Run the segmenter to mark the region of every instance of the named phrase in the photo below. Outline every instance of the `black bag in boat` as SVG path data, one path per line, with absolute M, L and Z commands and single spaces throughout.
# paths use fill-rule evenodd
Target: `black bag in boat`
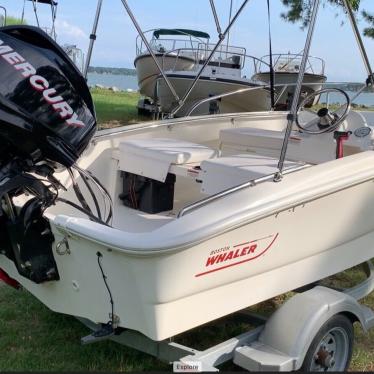
M 69 167 L 74 163 L 88 145 L 96 130 L 96 120 L 93 102 L 88 88 L 85 79 L 74 64 L 60 47 L 45 33 L 38 28 L 27 26 L 11 26 L 0 28 L 0 161 L 10 157 L 18 157 L 30 159 L 34 162 L 46 159 Z

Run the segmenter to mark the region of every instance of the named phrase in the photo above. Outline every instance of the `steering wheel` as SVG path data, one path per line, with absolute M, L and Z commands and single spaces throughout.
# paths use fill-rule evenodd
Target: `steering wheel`
M 351 109 L 351 101 L 347 93 L 341 89 L 333 88 L 327 88 L 312 93 L 305 98 L 299 105 L 296 117 L 296 124 L 301 131 L 310 134 L 321 134 L 335 131 L 347 117 Z M 314 102 L 315 98 L 325 93 L 337 93 L 341 96 L 343 96 L 345 103 L 339 106 L 335 111 L 331 111 L 326 107 L 315 111 L 311 109 L 305 109 L 306 105 Z M 300 121 L 300 116 L 302 112 L 307 112 L 312 114 L 317 117 L 303 124 Z

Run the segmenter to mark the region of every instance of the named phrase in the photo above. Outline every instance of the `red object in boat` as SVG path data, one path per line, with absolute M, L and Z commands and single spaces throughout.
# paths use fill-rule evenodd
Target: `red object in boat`
M 9 276 L 6 272 L 1 269 L 0 270 L 0 281 L 2 281 L 8 285 L 16 289 L 18 289 L 21 287 L 19 283 L 17 281 L 10 277 Z
M 335 138 L 337 143 L 336 156 L 337 159 L 345 157 L 344 156 L 344 142 L 348 140 L 351 134 L 351 132 L 344 132 L 336 131 L 334 134 L 334 138 Z

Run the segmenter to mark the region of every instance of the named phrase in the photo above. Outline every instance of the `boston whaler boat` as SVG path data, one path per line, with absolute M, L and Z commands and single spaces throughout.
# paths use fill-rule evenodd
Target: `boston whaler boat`
M 209 370 L 230 359 L 243 368 L 254 370 L 346 370 L 352 353 L 353 334 L 352 323 L 358 320 L 366 330 L 374 326 L 374 313 L 356 301 L 374 290 L 373 266 L 367 262 L 368 280 L 357 287 L 342 291 L 314 285 L 319 280 L 370 260 L 373 256 L 374 224 L 372 217 L 374 202 L 373 186 L 374 134 L 362 114 L 351 111 L 349 96 L 343 90 L 331 89 L 313 93 L 298 104 L 320 1 L 315 0 L 291 111 L 204 116 L 136 125 L 94 134 L 96 127 L 94 106 L 84 78 L 53 40 L 38 29 L 25 26 L 0 28 L 0 75 L 3 83 L 0 87 L 0 197 L 1 201 L 0 278 L 12 286 L 20 284 L 53 311 L 78 317 L 96 331 L 82 340 L 87 343 L 111 339 L 168 360 L 179 360 Z M 293 297 L 257 328 L 202 352 L 178 344 L 171 338 L 186 331 L 300 287 L 308 290 Z M 334 112 L 325 107 L 317 112 L 305 108 L 317 95 L 331 91 L 342 96 L 346 103 Z M 373 85 L 373 76 L 350 6 L 344 1 L 368 71 L 368 85 Z M 133 16 L 126 0 L 122 1 L 133 20 Z
M 153 37 L 149 43 L 138 25 L 137 26 L 139 34 L 137 38 L 137 56 L 135 60 L 140 92 L 151 99 L 140 99 L 138 107 L 141 112 L 159 112 L 176 117 L 181 117 L 187 115 L 195 104 L 200 100 L 221 95 L 219 99 L 210 101 L 201 105 L 194 111 L 193 115 L 206 114 L 229 113 L 269 110 L 271 106 L 271 99 L 269 89 L 261 87 L 263 84 L 255 82 L 247 77 L 254 74 L 253 68 L 261 63 L 256 57 L 246 55 L 245 48 L 230 45 L 230 31 L 239 16 L 241 9 L 232 17 L 233 3 L 231 0 L 230 13 L 230 21 L 226 30 L 222 30 L 214 3 L 210 2 L 217 29 L 219 42 L 215 44 L 209 43 L 210 36 L 200 31 L 185 30 L 181 29 L 173 30 L 160 29 L 153 32 Z M 176 35 L 184 35 L 185 39 L 160 39 L 160 34 L 169 36 Z M 239 94 L 226 96 L 223 94 L 237 90 Z M 256 88 L 255 92 L 246 88 Z M 228 43 L 222 44 L 226 38 Z
M 224 97 L 218 100 L 210 101 L 200 107 L 192 114 L 196 115 L 224 113 L 232 113 L 258 111 L 268 110 L 271 106 L 270 95 L 269 89 L 263 88 L 259 88 L 259 84 L 250 79 L 246 78 L 243 72 L 249 69 L 248 65 L 254 67 L 258 62 L 256 58 L 251 56 L 246 55 L 245 48 L 223 45 L 216 51 L 188 97 L 185 101 L 183 106 L 177 113 L 178 116 L 185 116 L 197 102 L 203 99 L 235 91 L 239 91 L 241 94 Z M 208 58 L 215 45 L 209 44 L 200 44 L 198 52 L 199 59 L 194 68 L 187 71 L 172 69 L 164 72 L 174 89 L 180 98 L 188 91 L 197 74 Z M 156 100 L 160 106 L 160 110 L 164 113 L 171 113 L 178 104 L 175 100 L 163 77 L 158 75 L 156 90 Z M 241 90 L 249 87 L 258 88 L 255 90 L 248 90 L 242 93 Z
M 292 98 L 294 93 L 302 58 L 301 54 L 289 54 L 273 54 L 272 58 L 274 61 L 274 82 L 277 87 L 276 91 L 278 96 L 276 106 L 279 109 L 288 109 L 292 102 Z M 304 75 L 304 79 L 302 89 L 302 96 L 305 97 L 313 92 L 321 90 L 327 78 L 325 75 L 325 63 L 321 58 L 309 56 L 306 70 Z M 270 56 L 265 56 L 260 59 L 260 63 L 256 65 L 256 72 L 252 78 L 255 81 L 265 82 L 270 84 L 271 78 L 271 73 L 269 70 L 270 63 L 266 63 L 270 58 Z M 317 104 L 319 97 L 316 95 L 316 100 L 309 105 Z
M 197 57 L 199 45 L 208 43 L 210 36 L 204 32 L 195 30 L 177 29 L 156 29 L 150 30 L 144 33 L 146 35 L 151 33 L 152 37 L 149 43 L 152 50 L 151 52 L 146 49 L 143 40 L 138 36 L 136 40 L 136 57 L 134 63 L 137 74 L 139 90 L 141 94 L 154 99 L 156 87 L 156 80 L 160 73 L 154 57 L 160 65 L 163 71 L 174 69 L 181 71 L 191 71 L 197 62 Z

